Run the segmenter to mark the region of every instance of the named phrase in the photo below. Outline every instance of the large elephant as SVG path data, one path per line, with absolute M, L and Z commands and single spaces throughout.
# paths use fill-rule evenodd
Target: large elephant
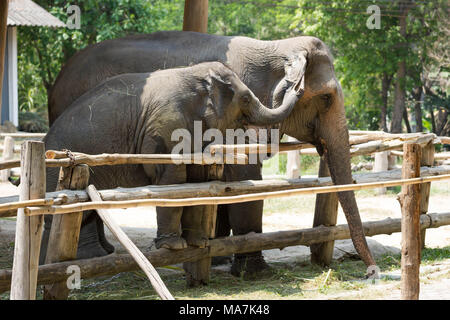
M 190 32 L 165 31 L 146 35 L 131 36 L 119 39 L 104 41 L 90 46 L 74 55 L 61 71 L 49 95 L 49 117 L 51 123 L 78 97 L 104 79 L 120 73 L 149 71 L 187 65 L 204 61 L 219 61 L 227 64 L 260 100 L 264 105 L 275 106 L 280 104 L 286 84 L 293 80 L 297 81 L 296 86 L 304 86 L 304 95 L 297 103 L 293 111 L 280 125 L 281 133 L 314 144 L 320 154 L 326 158 L 333 182 L 337 184 L 349 184 L 353 183 L 350 167 L 350 158 L 347 128 L 342 90 L 334 72 L 332 55 L 326 45 L 318 38 L 305 36 L 273 41 L 262 41 L 240 36 L 233 37 L 213 35 Z M 220 206 L 218 220 L 218 236 L 226 236 L 231 226 L 234 235 L 262 231 L 262 200 L 244 204 Z M 357 205 L 353 192 L 339 192 L 338 197 L 348 222 L 353 242 L 358 253 L 367 266 L 375 264 L 365 238 Z M 230 181 L 252 179 L 261 179 L 260 166 L 225 166 L 224 179 Z M 265 266 L 260 252 L 241 255 L 236 255 L 233 266 L 236 274 L 240 272 L 242 264 L 256 270 Z M 298 77 L 306 62 L 306 75 L 302 78 Z M 243 208 L 247 213 L 242 214 Z
M 203 132 L 218 132 L 217 136 L 224 136 L 229 129 L 243 129 L 246 124 L 264 126 L 279 123 L 289 114 L 304 91 L 294 88 L 293 82 L 286 86 L 282 105 L 276 109 L 266 108 L 238 77 L 233 71 L 219 62 L 205 62 L 190 67 L 162 70 L 151 73 L 132 73 L 118 75 L 104 81 L 80 97 L 53 124 L 44 140 L 46 149 L 60 150 L 65 149 L 89 154 L 106 153 L 151 154 L 162 153 L 178 153 L 176 147 L 183 144 L 182 152 L 192 154 L 196 143 L 202 148 L 210 143 L 202 141 Z M 101 166 L 92 168 L 90 182 L 99 188 L 106 189 L 118 187 L 133 187 L 151 184 L 170 184 L 185 183 L 189 176 L 198 177 L 201 166 L 181 164 L 146 164 L 139 165 Z M 198 228 L 202 218 L 191 211 L 182 216 L 183 207 L 157 207 L 158 226 L 156 244 L 158 248 L 179 249 L 185 248 L 189 245 L 204 247 L 209 239 Z M 96 238 L 84 239 L 78 251 L 78 258 L 85 258 L 93 255 L 103 255 L 102 249 Z M 56 187 L 58 170 L 49 169 L 47 176 L 47 191 L 53 191 Z M 183 232 L 186 236 L 181 238 L 180 225 L 183 216 Z M 181 143 L 178 135 L 174 136 L 176 132 L 183 134 Z M 43 255 L 47 246 L 44 242 Z M 45 232 L 49 232 L 48 223 Z

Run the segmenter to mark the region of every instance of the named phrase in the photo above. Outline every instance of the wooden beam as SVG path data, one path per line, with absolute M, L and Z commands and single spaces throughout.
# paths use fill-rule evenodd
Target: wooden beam
M 228 159 L 228 157 L 218 157 L 216 158 L 207 154 L 187 154 L 183 155 L 179 154 L 105 154 L 91 155 L 79 153 L 75 153 L 72 158 L 58 158 L 60 154 L 56 154 L 54 158 L 45 160 L 46 166 L 49 167 L 68 167 L 80 164 L 86 164 L 90 166 L 119 165 L 144 164 L 205 164 L 211 164 L 216 162 L 230 164 L 238 164 L 243 165 L 248 164 L 248 156 L 244 154 L 236 154 L 233 159 Z M 20 167 L 20 160 L 0 161 L 0 170 Z
M 112 233 L 130 254 L 136 262 L 148 277 L 153 287 L 162 300 L 174 300 L 174 298 L 169 291 L 153 266 L 137 247 L 114 220 L 108 210 L 104 210 L 98 209 L 97 212 L 100 217 L 110 230 Z M 102 201 L 101 197 L 94 186 L 90 185 L 86 190 L 93 201 Z
M 4 68 L 5 54 L 7 38 L 7 24 L 8 10 L 8 6 L 9 0 L 2 0 L 0 3 L 0 123 L 1 125 L 2 103 L 2 93 L 4 73 Z
M 82 221 L 83 213 L 81 211 L 53 217 L 49 236 L 45 261 L 46 264 L 76 259 L 80 229 Z M 57 186 L 57 190 L 69 189 L 73 190 L 80 189 L 84 189 L 88 186 L 89 180 L 89 167 L 86 165 L 78 165 L 74 167 L 61 168 Z M 43 294 L 44 300 L 60 300 L 67 299 L 69 293 L 69 289 L 66 281 L 61 281 L 44 287 Z
M 421 177 L 408 179 L 394 180 L 383 182 L 376 182 L 360 184 L 352 184 L 333 186 L 305 188 L 299 189 L 276 191 L 229 196 L 217 197 L 199 197 L 176 199 L 146 199 L 134 200 L 79 203 L 64 205 L 55 205 L 44 207 L 28 207 L 24 209 L 26 215 L 32 216 L 46 214 L 63 214 L 78 211 L 101 209 L 135 208 L 149 206 L 174 207 L 204 205 L 213 205 L 239 203 L 276 198 L 287 197 L 309 194 L 318 194 L 334 192 L 351 191 L 355 191 L 380 187 L 389 187 L 401 185 L 407 185 L 420 184 L 428 182 L 450 180 L 450 174 L 445 175 L 430 177 Z
M 183 31 L 192 31 L 204 33 L 207 33 L 208 19 L 208 0 L 185 0 L 184 14 L 183 23 Z
M 217 205 L 209 205 L 205 206 L 195 206 L 183 208 L 182 222 L 183 238 L 187 239 L 188 243 L 190 238 L 200 242 L 199 246 L 203 246 L 204 242 L 215 237 L 215 233 L 217 213 Z M 183 263 L 183 267 L 185 271 L 187 284 L 188 287 L 195 287 L 208 284 L 210 279 L 211 261 L 211 257 L 206 257 L 196 261 Z M 197 181 L 220 180 L 223 175 L 223 165 L 213 165 L 209 166 L 187 166 L 188 181 Z M 206 241 L 202 241 L 204 238 Z
M 435 152 L 434 144 L 431 142 L 422 148 L 420 166 L 433 166 L 434 162 L 434 158 Z M 425 183 L 420 186 L 420 194 L 421 192 L 420 199 L 421 197 L 420 204 L 420 214 L 426 214 L 428 210 L 429 200 L 431 187 L 431 183 Z M 420 238 L 422 243 L 420 244 L 421 248 L 425 248 L 426 230 L 422 230 Z
M 17 214 L 13 269 L 13 273 L 10 300 L 34 300 L 36 296 L 36 286 L 43 221 L 43 216 L 39 215 L 34 217 L 25 216 L 24 209 L 19 209 Z M 44 156 L 45 150 L 43 142 L 27 141 L 22 144 L 21 161 L 22 165 L 20 170 L 23 174 L 21 178 L 20 191 L 20 200 L 31 200 L 45 197 L 46 182 Z
M 187 249 L 177 250 L 162 249 L 146 252 L 145 255 L 155 268 L 190 261 L 195 261 L 207 257 L 230 255 L 234 253 L 243 253 L 302 245 L 309 246 L 316 243 L 338 240 L 350 239 L 350 232 L 347 224 L 330 227 L 321 227 L 305 229 L 235 236 L 211 240 L 208 247 L 202 248 L 188 247 Z M 65 279 L 67 267 L 74 264 L 80 267 L 82 280 L 100 276 L 109 276 L 123 272 L 139 270 L 139 266 L 129 254 L 113 254 L 103 257 L 71 261 L 39 266 L 38 284 L 48 284 Z M 388 218 L 380 221 L 363 222 L 364 233 L 367 237 L 379 234 L 391 234 L 401 231 L 401 219 Z M 421 228 L 435 228 L 450 224 L 450 212 L 446 213 L 434 213 L 420 216 L 420 222 Z M 0 270 L 0 293 L 10 290 L 11 270 Z
M 337 193 L 327 193 L 323 194 L 318 194 L 316 197 L 313 227 L 324 226 L 335 226 L 337 222 L 338 206 L 338 198 Z M 320 265 L 330 265 L 333 255 L 334 245 L 334 241 L 311 245 L 311 262 Z M 329 177 L 330 173 L 325 159 L 321 157 L 319 168 L 319 177 Z
M 165 198 L 173 199 L 188 198 L 194 194 L 199 197 L 224 196 L 293 189 L 313 187 L 329 186 L 333 185 L 331 178 L 327 177 L 321 178 L 307 178 L 287 180 L 278 179 L 276 180 L 253 180 L 230 182 L 214 181 L 198 183 L 188 183 L 176 185 L 153 185 L 131 188 L 119 188 L 99 191 L 104 201 L 113 201 L 146 199 Z M 20 207 L 38 206 L 43 205 L 47 206 L 53 204 L 57 205 L 87 202 L 90 200 L 87 194 L 84 190 L 65 190 L 46 193 L 46 199 L 41 199 L 38 203 L 20 202 L 18 196 L 0 197 L 0 217 L 11 217 L 16 215 L 16 209 Z M 401 178 L 401 168 L 377 173 L 362 173 L 353 175 L 354 182 L 358 184 L 373 182 L 379 182 L 388 181 Z M 436 176 L 450 174 L 450 166 L 448 165 L 433 167 L 421 167 L 421 177 Z
M 421 195 L 420 190 L 420 185 L 402 186 L 402 191 L 399 197 L 399 201 L 401 205 L 402 211 L 401 227 L 402 233 L 401 281 L 401 298 L 404 300 L 416 300 L 419 298 L 420 282 L 419 276 L 420 264 L 420 200 Z M 421 147 L 417 144 L 408 143 L 404 145 L 404 160 L 402 168 L 402 178 L 405 179 L 415 178 L 420 176 Z

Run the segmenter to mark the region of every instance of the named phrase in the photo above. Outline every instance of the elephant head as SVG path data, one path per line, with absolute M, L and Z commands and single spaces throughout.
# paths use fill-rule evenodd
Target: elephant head
M 236 123 L 239 122 L 243 125 L 249 125 L 266 126 L 280 123 L 289 116 L 297 102 L 301 97 L 303 93 L 301 90 L 296 90 L 294 82 L 286 83 L 283 89 L 283 97 L 275 110 L 262 104 L 258 98 L 239 78 L 231 69 L 217 62 L 216 63 L 221 66 L 211 68 L 206 78 L 206 84 L 212 108 L 216 107 L 213 113 L 220 119 L 214 126 L 219 129 L 234 128 L 242 126 Z M 224 112 L 217 108 L 217 106 L 223 106 Z
M 315 145 L 319 154 L 326 159 L 333 182 L 337 185 L 352 184 L 353 180 L 351 173 L 349 136 L 345 114 L 343 93 L 334 71 L 332 55 L 326 45 L 318 39 L 313 37 L 302 37 L 302 42 L 295 54 L 288 58 L 285 64 L 285 76 L 275 88 L 273 94 L 274 106 L 281 104 L 281 98 L 286 87 L 292 82 L 297 90 L 303 92 L 302 97 L 297 102 L 289 116 L 281 125 L 281 132 L 298 139 Z M 376 265 L 367 244 L 353 191 L 338 192 L 339 200 L 347 220 L 354 245 L 358 253 L 367 266 Z

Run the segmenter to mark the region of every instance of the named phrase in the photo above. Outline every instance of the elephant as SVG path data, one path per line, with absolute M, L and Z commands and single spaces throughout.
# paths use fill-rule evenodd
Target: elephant
M 205 146 L 204 141 L 195 141 L 196 121 L 203 133 L 210 129 L 218 130 L 222 136 L 230 129 L 242 129 L 249 125 L 265 126 L 278 123 L 288 116 L 303 92 L 294 88 L 293 82 L 286 86 L 282 104 L 276 109 L 266 108 L 233 71 L 219 62 L 205 62 L 189 67 L 160 70 L 150 73 L 130 73 L 118 75 L 105 80 L 74 101 L 70 107 L 54 122 L 44 139 L 46 150 L 66 150 L 90 154 L 104 153 L 143 154 L 174 153 L 179 142 L 179 138 L 174 136 L 175 130 L 182 130 L 188 142 L 189 155 L 195 142 Z M 167 184 L 185 183 L 190 175 L 193 179 L 205 176 L 199 170 L 202 166 L 179 163 L 180 164 L 157 164 L 102 166 L 92 167 L 89 183 L 101 189 Z M 155 243 L 157 248 L 182 249 L 190 245 L 204 248 L 207 244 L 208 236 L 200 231 L 201 216 L 191 211 L 183 216 L 183 207 L 157 207 L 157 216 L 158 228 Z M 94 231 L 87 234 L 79 245 L 77 258 L 85 258 L 95 255 L 103 255 L 111 249 L 100 245 Z M 56 187 L 58 171 L 49 167 L 47 175 L 47 191 L 53 191 Z M 44 238 L 48 242 L 51 222 L 47 219 Z M 41 262 L 45 256 L 47 243 L 43 244 Z M 89 222 L 88 225 L 98 229 L 97 223 Z M 99 236 L 103 243 L 107 243 L 103 233 Z M 180 224 L 183 219 L 182 230 L 185 237 L 181 237 Z
M 120 39 L 108 40 L 88 46 L 71 57 L 60 72 L 51 90 L 48 101 L 49 119 L 51 123 L 77 98 L 104 79 L 121 73 L 150 71 L 181 66 L 207 61 L 219 61 L 227 64 L 259 99 L 264 105 L 274 107 L 281 104 L 286 84 L 296 80 L 296 87 L 303 87 L 304 92 L 291 113 L 280 123 L 280 137 L 284 134 L 314 145 L 318 152 L 328 165 L 333 184 L 349 184 L 353 183 L 350 167 L 350 151 L 343 93 L 335 74 L 332 55 L 325 43 L 316 37 L 300 36 L 281 40 L 263 41 L 241 36 L 225 36 L 179 31 L 161 31 L 150 34 L 128 36 Z M 228 236 L 231 228 L 234 234 L 243 234 L 251 232 L 261 232 L 263 204 L 261 200 L 243 204 L 219 205 L 216 236 Z M 366 241 L 358 208 L 353 191 L 338 192 L 338 197 L 346 217 L 354 245 L 360 257 L 367 266 L 376 265 Z M 261 164 L 243 166 L 225 165 L 223 181 L 231 181 L 261 179 Z M 246 268 L 257 271 L 266 267 L 261 251 L 244 254 L 235 254 L 232 273 L 237 274 Z M 303 77 L 299 77 L 304 67 L 306 69 Z M 245 210 L 246 214 L 242 216 L 241 211 Z

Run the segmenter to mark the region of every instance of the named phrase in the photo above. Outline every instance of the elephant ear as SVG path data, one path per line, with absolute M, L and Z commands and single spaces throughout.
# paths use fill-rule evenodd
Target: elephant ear
M 206 84 L 206 88 L 209 94 L 210 101 L 212 102 L 213 106 L 218 114 L 221 115 L 225 107 L 230 104 L 233 98 L 234 94 L 234 90 L 231 82 L 227 79 L 222 78 L 222 76 L 214 71 L 215 70 L 210 69 L 208 74 L 205 79 Z
M 215 91 L 213 90 L 218 89 L 219 92 L 224 93 L 229 93 L 234 94 L 234 91 L 231 82 L 222 78 L 220 74 L 216 73 L 214 70 L 210 69 L 208 74 L 206 78 L 207 86 L 210 91 Z
M 298 97 L 300 97 L 304 94 L 305 86 L 305 76 L 307 64 L 307 51 L 302 51 L 290 57 L 285 63 L 284 67 L 285 71 L 285 75 L 279 82 L 273 91 L 272 100 L 272 107 L 275 108 L 279 107 L 282 103 L 285 94 L 288 89 L 293 88 L 295 91 Z
M 307 64 L 307 51 L 301 51 L 290 58 L 285 64 L 285 79 L 289 85 L 293 85 L 293 89 L 297 92 L 298 95 L 303 95 L 305 88 L 305 76 Z

